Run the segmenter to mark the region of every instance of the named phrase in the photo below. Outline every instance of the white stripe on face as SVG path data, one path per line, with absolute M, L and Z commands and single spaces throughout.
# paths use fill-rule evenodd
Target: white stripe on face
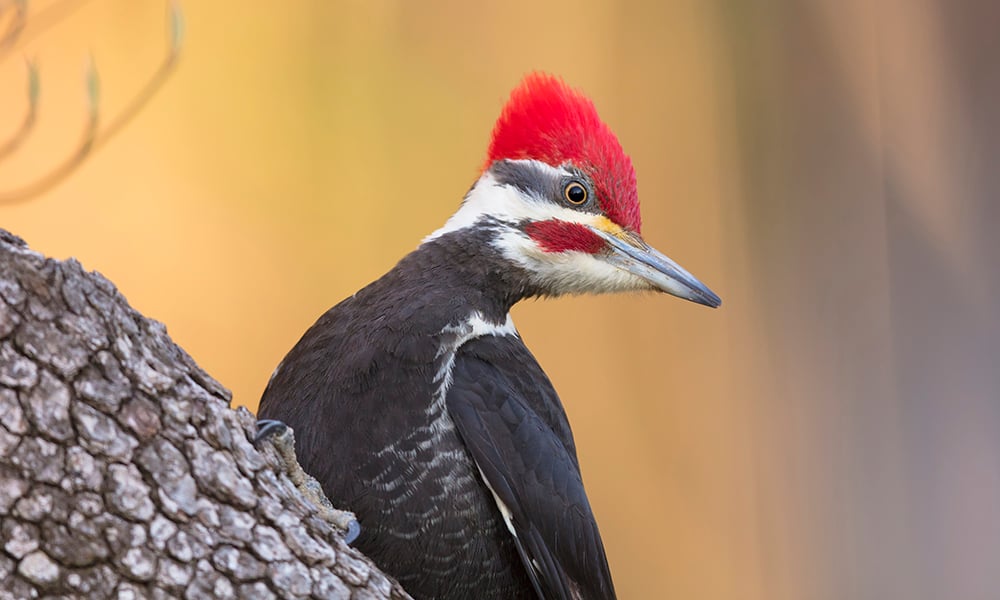
M 548 252 L 516 225 L 523 223 L 555 220 L 595 227 L 614 233 L 619 227 L 604 215 L 576 210 L 522 191 L 518 186 L 500 183 L 491 171 L 485 171 L 467 195 L 461 207 L 442 227 L 425 238 L 425 243 L 450 233 L 473 227 L 489 219 L 508 226 L 497 233 L 492 243 L 506 258 L 529 273 L 534 284 L 550 295 L 585 293 L 600 293 L 645 290 L 652 289 L 645 280 L 607 263 L 602 256 L 578 251 Z M 573 173 L 536 161 L 523 161 L 548 172 L 554 179 L 573 177 Z
M 527 221 L 542 221 L 554 219 L 574 223 L 596 226 L 600 223 L 607 223 L 607 218 L 602 215 L 575 210 L 521 191 L 516 186 L 501 184 L 491 172 L 487 169 L 467 195 L 458 211 L 440 228 L 425 238 L 424 243 L 448 233 L 473 226 L 485 218 L 511 224 Z M 512 161 L 530 163 L 535 167 L 547 172 L 555 179 L 573 177 L 572 173 L 535 160 Z

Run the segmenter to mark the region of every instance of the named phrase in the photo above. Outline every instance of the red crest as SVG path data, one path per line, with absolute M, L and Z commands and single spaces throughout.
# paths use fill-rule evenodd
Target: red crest
M 530 74 L 513 90 L 494 127 L 486 165 L 501 159 L 535 159 L 556 167 L 568 163 L 586 172 L 594 182 L 600 207 L 611 220 L 636 232 L 640 232 L 641 222 L 636 186 L 636 175 L 630 158 L 626 155 L 614 133 L 600 118 L 592 101 L 554 76 L 536 72 Z

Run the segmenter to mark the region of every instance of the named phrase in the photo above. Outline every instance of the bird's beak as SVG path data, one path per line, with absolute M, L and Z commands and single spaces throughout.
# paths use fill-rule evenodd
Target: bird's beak
M 625 229 L 615 226 L 613 232 L 594 226 L 587 226 L 595 233 L 607 242 L 607 253 L 604 257 L 608 263 L 643 279 L 648 282 L 655 288 L 672 295 L 714 308 L 721 306 L 721 298 L 675 262 L 649 245 L 638 235 Z

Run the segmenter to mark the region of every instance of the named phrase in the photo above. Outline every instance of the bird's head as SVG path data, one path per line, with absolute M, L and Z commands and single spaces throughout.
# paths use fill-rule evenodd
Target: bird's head
M 489 241 L 503 256 L 527 272 L 533 288 L 549 295 L 651 290 L 661 291 L 714 308 L 721 304 L 720 298 L 671 259 L 651 247 L 640 237 L 641 221 L 634 167 L 611 129 L 601 120 L 591 100 L 553 76 L 537 73 L 529 74 L 512 93 L 493 130 L 487 160 L 480 178 L 468 193 L 461 208 L 428 240 L 465 228 L 487 228 L 494 233 Z

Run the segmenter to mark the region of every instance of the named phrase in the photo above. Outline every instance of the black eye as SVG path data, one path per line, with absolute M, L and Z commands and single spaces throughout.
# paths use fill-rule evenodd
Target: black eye
M 580 183 L 575 181 L 568 183 L 564 189 L 564 198 L 571 204 L 576 205 L 580 205 L 586 202 L 588 197 L 587 189 Z

